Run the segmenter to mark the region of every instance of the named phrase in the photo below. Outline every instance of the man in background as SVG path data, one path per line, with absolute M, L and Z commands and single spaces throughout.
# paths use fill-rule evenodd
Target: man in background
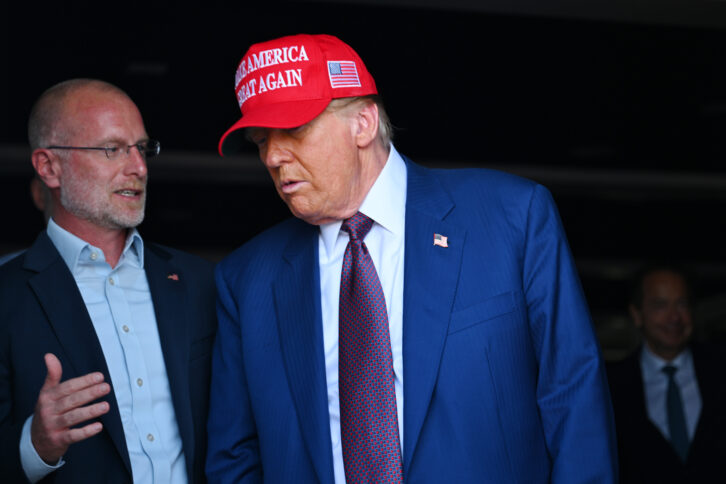
M 253 45 L 243 58 L 236 75 L 236 92 L 243 116 L 220 140 L 220 152 L 232 153 L 246 137 L 255 144 L 279 194 L 295 216 L 254 238 L 217 267 L 219 332 L 215 347 L 209 421 L 210 443 L 207 470 L 210 482 L 321 482 L 326 483 L 443 482 L 613 483 L 616 471 L 614 430 L 604 367 L 583 295 L 554 203 L 545 187 L 494 170 L 427 170 L 399 154 L 391 143 L 391 129 L 371 75 L 351 46 L 329 35 L 295 35 Z
M 726 481 L 726 467 L 722 452 L 726 447 L 726 385 L 723 380 L 726 369 L 723 354 L 709 347 L 693 342 L 692 290 L 684 272 L 675 266 L 664 264 L 652 264 L 641 270 L 634 280 L 629 310 L 634 324 L 642 334 L 643 344 L 623 361 L 609 364 L 608 369 L 617 428 L 621 483 L 701 483 Z
M 203 482 L 211 346 L 216 329 L 212 265 L 194 256 L 144 241 L 135 227 L 143 221 L 146 201 L 147 159 L 159 153 L 159 143 L 148 138 L 139 109 L 121 89 L 99 80 L 75 79 L 55 85 L 42 94 L 30 112 L 29 135 L 33 168 L 51 194 L 52 216 L 29 250 L 0 267 L 0 477 L 7 482 L 35 482 L 172 483 Z

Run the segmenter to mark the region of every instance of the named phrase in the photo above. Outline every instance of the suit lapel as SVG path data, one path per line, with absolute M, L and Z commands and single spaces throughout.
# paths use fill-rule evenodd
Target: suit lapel
M 145 244 L 144 266 L 153 303 L 157 326 L 169 382 L 176 419 L 182 442 L 188 476 L 192 476 L 195 451 L 193 429 L 194 429 L 190 401 L 188 373 L 189 349 L 190 349 L 188 319 L 186 315 L 186 276 L 181 268 L 175 268 L 172 264 L 168 253 L 150 244 Z
M 318 228 L 299 221 L 289 237 L 290 242 L 283 253 L 284 267 L 274 282 L 275 305 L 282 356 L 302 435 L 320 482 L 333 482 L 332 446 L 329 429 L 329 415 L 327 407 L 327 392 L 320 303 L 320 282 L 318 262 Z
M 430 402 L 437 377 L 457 285 L 466 233 L 465 229 L 454 224 L 445 222 L 445 217 L 454 207 L 454 203 L 435 178 L 426 170 L 407 160 L 408 180 L 406 209 L 403 332 L 404 386 L 404 476 L 407 474 Z M 434 233 L 448 237 L 448 248 L 443 248 L 433 244 Z
M 703 353 L 708 348 L 704 348 L 693 342 L 690 347 L 692 352 L 694 368 L 702 403 L 701 410 L 696 428 L 691 444 L 692 450 L 697 442 L 709 442 L 709 435 L 714 433 L 713 429 L 720 428 L 712 424 L 719 420 L 719 412 L 723 411 L 721 399 L 718 394 L 722 391 L 720 384 L 714 382 L 719 382 L 722 377 L 714 370 L 715 366 L 706 358 L 710 355 Z M 689 451 L 689 458 L 693 455 Z
M 105 381 L 111 384 L 111 379 L 100 344 L 77 285 L 67 266 L 44 230 L 27 253 L 24 268 L 38 273 L 28 281 L 48 319 L 49 323 L 63 351 L 63 355 L 57 355 L 63 364 L 70 364 L 70 368 L 64 368 L 62 380 L 98 371 L 104 374 Z M 110 406 L 110 411 L 99 419 L 110 436 L 131 477 L 131 468 L 119 411 L 112 384 L 112 391 L 106 399 Z

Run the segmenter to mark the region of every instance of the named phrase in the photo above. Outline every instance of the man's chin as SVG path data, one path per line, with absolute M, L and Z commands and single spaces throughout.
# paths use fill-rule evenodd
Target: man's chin
M 145 215 L 145 211 L 141 210 L 140 212 L 129 214 L 112 214 L 105 218 L 103 225 L 104 225 L 108 228 L 119 229 L 128 229 L 135 228 L 143 222 Z

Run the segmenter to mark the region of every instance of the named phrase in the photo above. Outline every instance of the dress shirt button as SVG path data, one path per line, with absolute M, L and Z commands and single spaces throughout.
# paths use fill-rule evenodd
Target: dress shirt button
M 129 328 L 127 325 L 123 325 L 122 328 L 123 331 L 127 333 L 128 333 L 130 329 Z
M 115 281 L 114 281 L 113 277 L 109 277 L 109 282 L 111 285 L 115 285 Z
M 138 386 L 141 387 L 143 384 L 143 380 L 140 378 L 138 378 L 137 381 L 136 380 Z
M 154 440 L 154 438 L 153 434 L 149 433 L 147 436 L 147 440 L 151 442 L 155 441 Z
M 90 256 L 90 258 L 92 261 L 96 261 L 98 257 L 98 254 L 96 252 L 92 252 Z

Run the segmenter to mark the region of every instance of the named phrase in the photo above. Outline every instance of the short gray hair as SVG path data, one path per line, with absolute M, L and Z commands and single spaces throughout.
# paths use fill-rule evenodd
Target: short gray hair
M 44 91 L 34 104 L 30 112 L 28 123 L 28 138 L 31 150 L 48 146 L 54 143 L 64 143 L 63 138 L 67 133 L 68 129 L 63 118 L 63 109 L 65 100 L 73 93 L 83 88 L 91 87 L 103 91 L 115 92 L 128 98 L 127 94 L 119 88 L 102 80 L 78 78 L 65 81 L 56 84 Z

